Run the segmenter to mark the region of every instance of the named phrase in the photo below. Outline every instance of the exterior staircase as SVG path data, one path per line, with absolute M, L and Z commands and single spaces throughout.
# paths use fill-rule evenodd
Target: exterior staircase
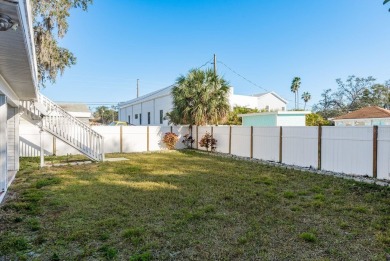
M 38 101 L 21 101 L 19 107 L 21 112 L 24 112 L 29 119 L 36 123 L 39 120 L 38 126 L 42 128 L 42 130 L 47 132 L 71 146 L 92 160 L 97 161 L 104 161 L 104 137 L 92 129 L 92 128 L 71 115 L 46 97 L 41 94 L 38 94 Z

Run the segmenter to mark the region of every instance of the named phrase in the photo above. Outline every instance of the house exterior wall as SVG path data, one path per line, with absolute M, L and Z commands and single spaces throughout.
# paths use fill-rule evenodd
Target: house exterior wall
M 368 118 L 366 119 L 350 119 L 334 120 L 335 124 L 335 126 L 372 126 L 376 125 L 379 126 L 386 125 L 390 125 L 390 118 Z
M 19 170 L 19 119 L 18 108 L 12 107 L 8 104 L 7 113 L 7 150 L 8 154 L 7 156 L 8 164 L 7 169 L 13 171 L 15 171 Z
M 0 193 L 6 191 L 8 180 L 7 182 L 8 177 L 7 154 L 7 111 L 8 107 L 7 103 L 7 99 L 5 95 L 0 95 Z
M 281 100 L 275 96 L 271 93 L 267 93 L 259 97 L 258 96 L 257 107 L 259 110 L 263 110 L 267 108 L 268 105 L 268 111 L 285 111 L 286 109 L 286 103 Z
M 127 105 L 119 109 L 119 120 L 128 122 L 133 125 L 147 125 L 164 126 L 168 126 L 168 120 L 163 120 L 161 124 L 160 120 L 160 110 L 164 111 L 163 112 L 162 117 L 166 117 L 166 113 L 171 111 L 173 106 L 172 103 L 172 95 L 165 95 L 161 96 L 150 97 L 146 100 Z M 150 124 L 148 124 L 148 113 L 150 113 Z M 142 118 L 142 121 L 140 121 L 140 113 Z M 130 123 L 129 121 L 129 115 L 130 116 Z
M 272 112 L 268 113 L 262 113 L 246 114 L 242 115 L 242 125 L 245 126 L 305 126 L 305 116 L 308 112 L 298 113 L 285 112 L 283 113 Z
M 275 114 L 270 114 L 268 115 L 264 115 L 260 116 L 258 115 L 248 116 L 242 117 L 242 125 L 245 126 L 277 126 L 277 118 Z
M 232 108 L 236 106 L 252 108 L 257 108 L 258 104 L 258 97 L 251 96 L 237 95 L 232 94 L 230 97 L 229 102 Z

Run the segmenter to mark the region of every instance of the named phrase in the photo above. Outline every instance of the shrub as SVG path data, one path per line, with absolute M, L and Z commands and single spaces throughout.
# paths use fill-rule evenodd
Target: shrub
M 171 150 L 172 150 L 176 147 L 175 146 L 179 139 L 177 134 L 170 132 L 166 132 L 164 136 L 163 141 L 168 149 Z
M 215 151 L 216 148 L 217 140 L 212 137 L 210 133 L 206 132 L 206 133 L 201 139 L 199 142 L 199 144 L 201 147 L 205 147 L 208 152 L 210 147 L 210 151 Z
M 195 140 L 193 139 L 191 135 L 187 134 L 183 136 L 183 138 L 182 143 L 188 148 L 192 148 L 192 144 L 193 144 Z

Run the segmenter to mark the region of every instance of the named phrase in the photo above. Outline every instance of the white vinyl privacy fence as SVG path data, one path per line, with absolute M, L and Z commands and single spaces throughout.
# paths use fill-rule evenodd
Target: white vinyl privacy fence
M 208 131 L 217 141 L 217 152 L 226 153 L 244 157 L 273 161 L 288 164 L 350 174 L 374 177 L 390 180 L 390 126 L 358 127 L 264 127 L 226 126 L 195 126 L 191 129 L 187 126 L 162 127 L 158 126 L 100 126 L 93 129 L 104 136 L 105 153 L 157 151 L 166 149 L 162 141 L 164 134 L 171 131 L 179 135 L 180 140 L 177 144 L 176 149 L 184 148 L 182 137 L 186 134 L 191 134 L 196 141 L 193 146 L 196 149 L 205 150 L 197 144 L 203 135 Z M 39 130 L 35 127 L 26 127 L 21 126 L 20 135 L 21 156 L 39 156 L 40 146 Z M 67 145 L 47 134 L 44 134 L 44 150 L 47 155 L 57 154 L 55 155 L 77 154 L 78 152 Z

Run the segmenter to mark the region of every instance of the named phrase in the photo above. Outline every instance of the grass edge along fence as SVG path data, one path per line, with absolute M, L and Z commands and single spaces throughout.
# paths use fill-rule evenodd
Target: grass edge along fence
M 317 127 L 257 127 L 235 126 L 192 126 L 192 130 L 187 126 L 98 126 L 93 128 L 105 137 L 105 152 L 110 153 L 127 153 L 166 150 L 162 138 L 166 132 L 176 133 L 179 137 L 179 141 L 176 145 L 176 149 L 186 148 L 181 141 L 186 134 L 191 134 L 195 141 L 193 145 L 194 149 L 205 150 L 198 145 L 201 138 L 206 132 L 211 133 L 212 137 L 218 140 L 216 152 L 226 153 L 238 156 L 277 162 L 286 164 L 323 170 L 390 180 L 390 126 L 338 127 L 331 126 Z M 20 148 L 22 156 L 38 156 L 39 146 L 39 130 L 24 129 L 21 125 L 21 144 Z M 57 155 L 78 154 L 78 152 L 60 141 L 46 134 L 44 151 L 48 155 Z

